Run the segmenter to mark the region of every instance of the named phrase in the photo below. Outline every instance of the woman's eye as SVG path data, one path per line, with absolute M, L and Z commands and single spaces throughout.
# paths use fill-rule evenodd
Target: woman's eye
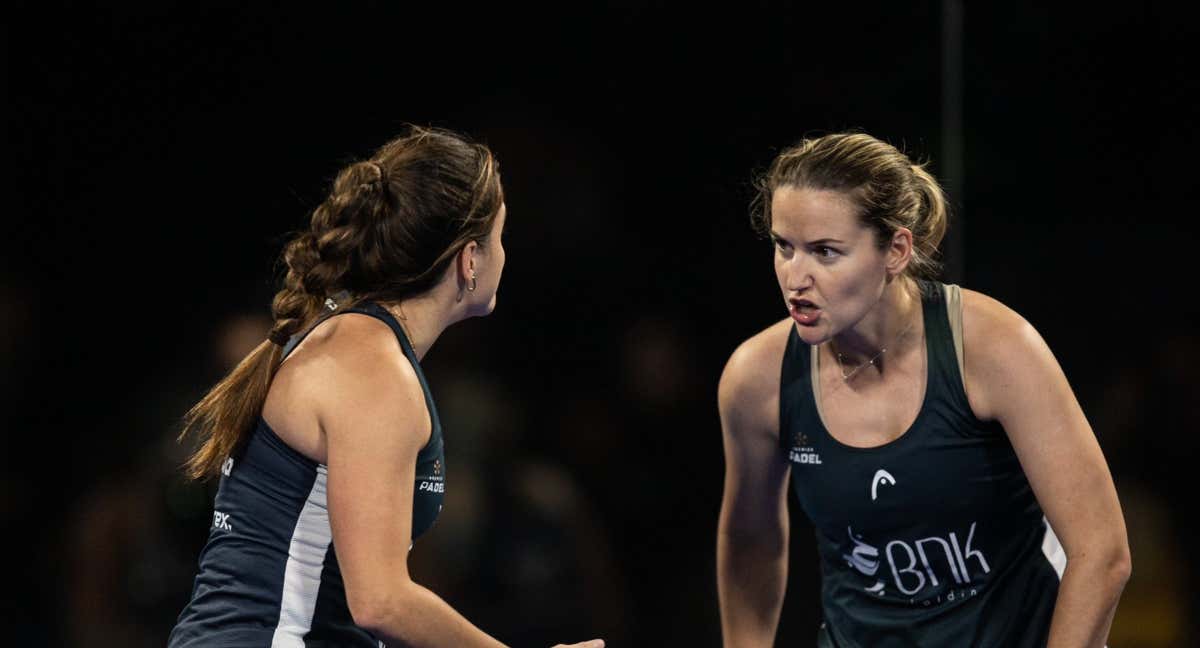
M 832 258 L 838 255 L 837 251 L 831 248 L 824 246 L 817 246 L 815 249 L 816 254 L 821 257 L 828 258 Z

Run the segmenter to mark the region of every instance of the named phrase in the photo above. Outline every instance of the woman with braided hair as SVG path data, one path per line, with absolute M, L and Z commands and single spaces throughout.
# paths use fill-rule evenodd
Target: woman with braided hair
M 717 545 L 718 585 L 725 646 L 773 646 L 786 580 L 788 557 L 787 481 L 815 528 L 821 564 L 822 626 L 818 645 L 844 648 L 910 646 L 1063 647 L 1102 646 L 1131 565 L 1125 526 L 1111 475 L 1096 439 L 1054 355 L 1032 326 L 1009 308 L 982 294 L 931 280 L 949 209 L 935 178 L 897 149 L 864 133 L 847 133 L 807 139 L 779 154 L 761 182 L 754 223 L 774 244 L 774 268 L 788 317 L 747 340 L 733 353 L 721 378 L 718 397 L 724 438 L 726 474 Z
M 186 466 L 193 479 L 219 475 L 212 525 L 191 596 L 171 635 L 169 646 L 376 646 L 393 642 L 412 646 L 491 647 L 503 645 L 467 621 L 438 596 L 410 580 L 406 560 L 413 541 L 429 528 L 440 511 L 447 482 L 440 421 L 419 362 L 449 324 L 492 312 L 505 259 L 501 238 L 506 213 L 497 162 L 487 148 L 448 131 L 416 128 L 339 172 L 328 198 L 312 213 L 310 226 L 287 245 L 282 255 L 288 269 L 284 287 L 273 299 L 274 325 L 267 339 L 187 413 L 183 435 L 195 434 L 203 441 Z M 577 645 L 596 648 L 604 644 L 596 640 Z

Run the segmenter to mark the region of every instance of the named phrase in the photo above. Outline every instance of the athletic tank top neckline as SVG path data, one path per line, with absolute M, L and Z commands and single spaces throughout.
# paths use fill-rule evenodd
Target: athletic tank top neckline
M 923 346 L 925 357 L 924 385 L 919 412 L 899 436 L 882 444 L 870 446 L 856 446 L 845 443 L 835 437 L 829 430 L 817 401 L 817 386 L 812 383 L 814 379 L 819 380 L 818 364 L 819 347 L 809 346 L 809 354 L 810 370 L 806 379 L 807 387 L 804 392 L 810 412 L 821 433 L 837 446 L 851 452 L 863 453 L 880 452 L 903 445 L 907 439 L 920 429 L 920 425 L 931 410 L 930 403 L 933 393 L 930 385 L 934 375 L 934 354 L 933 341 L 929 330 L 935 320 L 936 310 L 931 303 L 933 296 L 932 290 L 937 290 L 940 286 L 919 280 L 918 285 L 921 299 L 922 333 L 924 340 Z M 791 326 L 790 336 L 795 338 L 794 343 L 803 343 L 795 327 Z

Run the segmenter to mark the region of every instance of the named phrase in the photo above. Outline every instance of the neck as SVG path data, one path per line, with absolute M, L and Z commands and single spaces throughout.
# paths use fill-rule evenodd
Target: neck
M 440 284 L 431 290 L 423 294 L 411 297 L 396 303 L 382 304 L 397 320 L 403 328 L 417 356 L 418 360 L 422 360 L 444 330 L 450 325 L 466 317 L 463 304 L 455 299 L 455 295 L 446 291 Z
M 851 366 L 860 365 L 874 359 L 879 363 L 879 356 L 886 350 L 887 355 L 894 357 L 902 343 L 912 338 L 911 334 L 921 308 L 921 301 L 916 282 L 907 278 L 899 278 L 888 283 L 878 304 L 853 327 L 835 335 L 832 341 L 836 353 L 840 354 L 841 360 Z

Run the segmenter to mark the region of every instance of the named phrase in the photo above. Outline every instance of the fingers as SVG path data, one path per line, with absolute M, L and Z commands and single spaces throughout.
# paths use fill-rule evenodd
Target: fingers
M 587 641 L 569 645 L 565 644 L 558 644 L 552 648 L 605 648 L 605 642 L 601 639 L 595 639 Z

